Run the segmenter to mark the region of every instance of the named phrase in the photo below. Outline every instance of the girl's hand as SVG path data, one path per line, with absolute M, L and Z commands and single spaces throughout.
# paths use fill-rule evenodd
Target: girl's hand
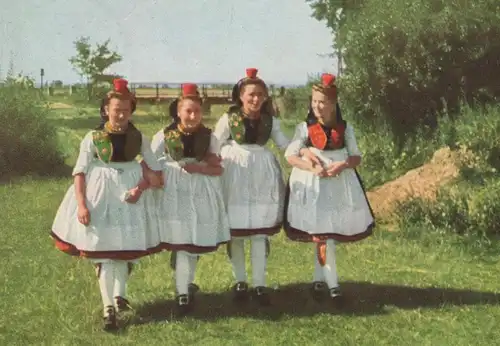
M 310 170 L 313 174 L 319 177 L 325 177 L 327 176 L 327 172 L 323 167 L 321 164 L 316 164 L 312 163 L 313 165 Z
M 77 215 L 78 221 L 82 224 L 86 226 L 88 226 L 90 222 L 90 213 L 87 207 L 85 206 L 79 206 L 77 211 Z
M 322 166 L 322 164 L 318 157 L 310 150 L 307 148 L 302 148 L 300 151 L 300 155 L 307 159 L 308 160 L 313 163 L 313 166 L 317 165 Z
M 204 175 L 211 176 L 222 176 L 224 170 L 223 169 L 221 166 L 200 166 L 200 170 L 199 173 Z
M 212 153 L 208 153 L 205 157 L 204 161 L 209 165 L 212 166 L 220 166 L 222 161 L 222 158 L 218 155 Z
M 201 166 L 195 163 L 188 163 L 183 166 L 182 169 L 188 173 L 192 174 L 195 173 L 201 173 Z
M 143 190 L 142 190 L 138 187 L 136 187 L 128 191 L 128 196 L 125 201 L 128 203 L 135 204 L 140 198 L 142 194 Z
M 342 173 L 347 167 L 346 163 L 342 161 L 337 161 L 328 165 L 326 171 L 328 176 L 331 177 L 335 177 Z

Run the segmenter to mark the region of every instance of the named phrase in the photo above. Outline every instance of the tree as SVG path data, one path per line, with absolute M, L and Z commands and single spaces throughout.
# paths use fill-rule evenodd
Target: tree
M 35 85 L 35 82 L 33 78 L 29 76 L 24 75 L 20 72 L 17 76 L 11 75 L 8 76 L 5 80 L 5 84 L 8 86 L 13 86 L 25 89 L 34 89 Z
M 471 106 L 493 102 L 500 97 L 500 63 L 498 59 L 500 48 L 497 38 L 500 34 L 500 13 L 498 9 L 498 0 L 479 0 L 473 3 L 462 0 L 306 0 L 313 8 L 313 17 L 326 23 L 335 36 L 335 45 L 342 48 L 342 54 L 348 66 L 339 82 L 342 86 L 342 102 L 349 105 L 350 113 L 362 121 L 383 120 L 391 126 L 399 148 L 414 134 L 420 135 L 421 129 L 436 129 L 439 117 L 444 113 L 453 116 L 457 114 L 464 99 Z M 342 8 L 343 18 L 334 16 Z
M 99 80 L 99 76 L 103 75 L 105 70 L 114 64 L 122 60 L 122 56 L 116 52 L 112 51 L 109 47 L 110 39 L 101 44 L 97 43 L 94 49 L 92 47 L 90 43 L 89 37 L 81 37 L 74 42 L 77 54 L 69 59 L 75 70 L 82 76 L 86 77 L 89 88 L 89 100 L 91 97 L 95 86 Z
M 6 79 L 10 79 L 15 78 L 14 60 L 13 56 L 13 52 L 11 50 L 10 54 L 9 63 L 9 67 L 7 72 Z
M 332 44 L 335 53 L 328 55 L 331 57 L 336 57 L 338 64 L 338 72 L 339 76 L 343 72 L 344 68 L 343 56 L 345 51 L 345 45 L 343 45 L 343 40 L 337 39 L 339 33 L 346 23 L 348 18 L 354 18 L 360 11 L 363 5 L 368 0 L 305 0 L 310 6 L 312 10 L 312 17 L 319 21 L 324 21 L 327 27 L 331 29 L 334 36 L 335 37 Z
M 319 21 L 325 21 L 327 27 L 331 29 L 335 35 L 343 26 L 346 22 L 348 16 L 355 16 L 361 9 L 366 0 L 305 0 L 310 6 L 313 12 L 311 16 Z M 334 44 L 334 48 L 341 48 L 337 45 L 341 42 L 336 41 Z

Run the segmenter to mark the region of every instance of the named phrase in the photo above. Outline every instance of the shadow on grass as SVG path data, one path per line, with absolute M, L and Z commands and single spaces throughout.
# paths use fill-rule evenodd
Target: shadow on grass
M 310 284 L 302 283 L 283 286 L 271 293 L 272 306 L 264 308 L 258 306 L 256 302 L 251 301 L 241 306 L 236 306 L 232 301 L 232 292 L 214 293 L 198 293 L 193 311 L 188 314 L 188 318 L 206 321 L 214 321 L 227 318 L 255 318 L 265 320 L 276 321 L 288 316 L 307 317 L 322 313 L 342 315 L 359 316 L 379 315 L 391 313 L 385 308 L 392 306 L 401 309 L 412 309 L 423 308 L 438 309 L 445 305 L 461 306 L 466 305 L 498 305 L 500 300 L 500 295 L 495 293 L 430 287 L 431 288 L 420 288 L 394 285 L 374 284 L 366 282 L 345 282 L 341 284 L 345 302 L 342 308 L 335 308 L 331 302 L 327 300 L 321 303 L 315 302 L 310 295 Z M 162 300 L 146 304 L 138 308 L 135 315 L 125 325 L 171 321 L 181 319 L 176 313 L 175 302 Z

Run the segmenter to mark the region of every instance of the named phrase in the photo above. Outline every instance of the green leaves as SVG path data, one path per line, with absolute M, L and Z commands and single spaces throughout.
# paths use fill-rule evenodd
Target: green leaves
M 441 112 L 457 112 L 464 99 L 470 104 L 479 100 L 484 103 L 500 97 L 500 89 L 498 82 L 500 75 L 500 65 L 497 61 L 500 54 L 500 7 L 497 0 L 479 0 L 474 2 L 462 0 L 372 0 L 357 1 L 306 0 L 311 6 L 314 18 L 324 21 L 335 33 L 336 47 L 342 47 L 346 69 L 339 81 L 341 99 L 361 118 L 371 117 L 375 114 L 391 125 L 394 134 L 401 144 L 422 125 L 434 125 Z
M 109 47 L 110 41 L 109 39 L 101 44 L 97 43 L 95 49 L 92 48 L 88 37 L 82 37 L 74 42 L 77 54 L 69 59 L 75 70 L 82 75 L 87 77 L 93 84 L 96 81 L 97 77 L 103 74 L 105 70 L 114 64 L 122 60 L 122 56 L 116 52 L 112 51 Z

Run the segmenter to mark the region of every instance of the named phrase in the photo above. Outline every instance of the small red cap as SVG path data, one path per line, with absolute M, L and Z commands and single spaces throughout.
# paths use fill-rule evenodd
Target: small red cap
M 336 78 L 335 76 L 331 74 L 325 73 L 326 74 L 322 74 L 321 78 L 323 87 L 330 87 L 334 86 L 335 78 Z
M 190 83 L 186 84 L 183 84 L 182 87 L 182 96 L 185 97 L 197 97 L 199 96 L 198 91 L 197 85 L 195 84 Z
M 128 87 L 128 81 L 124 79 L 119 78 L 113 80 L 114 88 L 116 92 L 124 93 L 129 92 Z
M 247 67 L 246 72 L 247 77 L 253 79 L 257 78 L 258 69 L 254 68 L 248 68 Z

